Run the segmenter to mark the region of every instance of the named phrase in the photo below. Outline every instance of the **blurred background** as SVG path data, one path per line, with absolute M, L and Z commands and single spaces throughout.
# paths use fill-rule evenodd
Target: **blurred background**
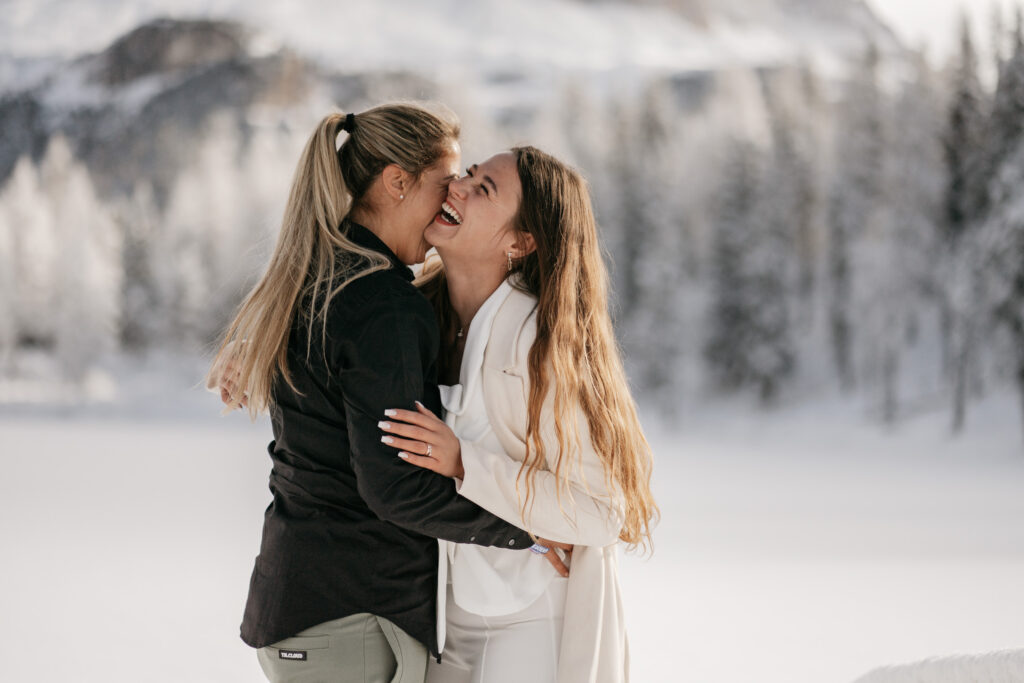
M 576 165 L 589 180 L 612 275 L 617 332 L 656 457 L 655 488 L 663 513 L 653 556 L 621 559 L 635 681 L 881 681 L 876 668 L 930 657 L 1024 648 L 1024 307 L 1024 20 L 1015 4 L 860 0 L 520 0 L 254 3 L 237 0 L 0 0 L 0 444 L 0 529 L 7 559 L 0 570 L 0 648 L 19 681 L 261 681 L 254 655 L 236 636 L 267 492 L 269 423 L 219 415 L 219 400 L 198 388 L 218 335 L 263 267 L 274 243 L 294 166 L 313 125 L 328 111 L 359 111 L 395 98 L 443 102 L 462 119 L 464 166 L 518 143 L 536 145 Z

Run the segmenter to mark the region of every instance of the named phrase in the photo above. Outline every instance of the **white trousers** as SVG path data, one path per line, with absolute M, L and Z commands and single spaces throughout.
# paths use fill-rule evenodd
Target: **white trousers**
M 568 579 L 559 578 L 552 580 L 547 590 L 533 603 L 522 611 L 507 615 L 485 617 L 462 610 L 454 601 L 451 584 L 447 589 L 446 620 L 447 635 L 441 665 L 430 657 L 425 683 L 555 683 Z

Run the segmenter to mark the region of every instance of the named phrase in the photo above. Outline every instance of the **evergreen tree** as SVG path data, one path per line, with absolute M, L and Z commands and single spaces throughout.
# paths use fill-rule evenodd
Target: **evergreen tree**
M 749 291 L 750 281 L 747 275 L 747 262 L 753 241 L 755 214 L 758 201 L 758 183 L 760 172 L 755 151 L 749 144 L 737 143 L 725 165 L 723 186 L 720 195 L 714 229 L 712 259 L 712 297 L 709 325 L 709 335 L 705 348 L 705 356 L 718 386 L 727 390 L 735 390 L 747 383 L 752 377 L 749 355 L 753 303 Z
M 800 177 L 797 213 L 795 221 L 795 247 L 798 259 L 798 277 L 797 288 L 802 304 L 804 322 L 810 322 L 813 312 L 816 272 L 820 254 L 820 245 L 824 243 L 824 219 L 823 214 L 826 192 L 825 178 L 827 139 L 826 122 L 830 117 L 818 78 L 809 63 L 802 63 L 799 70 L 802 114 L 796 120 L 795 130 L 797 142 L 796 149 L 800 159 Z
M 712 268 L 713 281 L 709 336 L 705 348 L 705 356 L 720 387 L 729 391 L 750 385 L 756 388 L 762 402 L 768 403 L 776 398 L 782 384 L 795 367 L 790 330 L 786 280 L 787 265 L 792 255 L 790 235 L 784 222 L 768 218 L 766 169 L 760 152 L 749 143 L 736 143 L 727 160 L 715 227 Z
M 795 356 L 791 329 L 787 275 L 792 256 L 791 242 L 783 224 L 771 222 L 759 215 L 751 229 L 756 231 L 751 253 L 747 255 L 748 271 L 746 289 L 752 301 L 749 307 L 749 348 L 746 352 L 751 381 L 757 389 L 762 403 L 770 403 L 775 400 L 783 384 L 795 370 Z
M 947 172 L 946 207 L 946 220 L 939 224 L 944 232 L 944 241 L 953 246 L 977 216 L 984 186 L 979 183 L 980 160 L 979 153 L 985 130 L 986 106 L 985 97 L 980 83 L 976 53 L 972 41 L 969 21 L 964 15 L 961 25 L 960 51 L 954 75 L 953 89 L 947 129 L 943 139 Z
M 65 378 L 79 382 L 103 355 L 116 349 L 118 345 L 117 327 L 120 314 L 121 266 L 120 244 L 112 217 L 97 197 L 87 170 L 73 158 L 69 145 L 60 135 L 51 140 L 40 168 L 40 184 L 46 194 L 46 206 L 51 207 L 57 240 L 53 285 L 56 297 L 55 349 Z
M 986 300 L 996 323 L 1009 332 L 1014 356 L 1010 361 L 1016 386 L 1021 397 L 1022 415 L 1024 419 L 1024 193 L 1020 192 L 1024 184 L 1024 57 L 1024 47 L 1018 38 L 1014 54 L 1003 68 L 997 87 L 989 131 L 989 168 L 993 169 L 987 197 L 989 210 L 980 240 L 981 258 L 975 271 L 978 277 L 985 276 Z
M 683 251 L 684 217 L 677 200 L 678 186 L 675 182 L 678 114 L 665 83 L 655 82 L 645 89 L 635 108 L 620 108 L 616 150 L 613 157 L 620 195 L 611 221 L 615 226 L 615 279 L 618 292 L 619 326 L 631 373 L 635 380 L 662 405 L 674 407 L 682 381 L 682 359 L 686 349 L 682 341 L 685 329 L 683 293 L 686 276 Z
M 213 340 L 244 294 L 254 275 L 263 264 L 274 219 L 281 215 L 278 200 L 283 190 L 277 190 L 269 198 L 260 175 L 263 164 L 275 164 L 274 159 L 250 157 L 245 151 L 244 144 L 231 120 L 221 119 L 213 123 L 199 146 L 193 162 L 178 178 L 171 191 L 155 245 L 157 253 L 175 255 L 174 261 L 159 259 L 154 262 L 152 271 L 159 299 L 168 303 L 169 338 L 190 348 L 202 348 Z M 279 185 L 286 191 L 287 181 Z
M 932 289 L 939 304 L 943 375 L 953 380 L 953 428 L 958 431 L 962 426 L 965 412 L 968 371 L 974 351 L 971 312 L 963 309 L 972 284 L 958 280 L 967 273 L 957 262 L 965 257 L 961 244 L 963 236 L 976 224 L 986 202 L 984 141 L 988 104 L 979 80 L 977 60 L 972 41 L 969 20 L 964 16 L 961 23 L 960 52 L 952 86 L 952 98 L 943 142 L 946 173 L 945 219 L 937 224 L 941 227 L 939 262 L 945 265 L 937 271 L 953 276 L 934 281 Z
M 641 120 L 641 113 L 629 109 L 625 104 L 613 107 L 612 116 L 614 135 L 613 167 L 614 181 L 619 193 L 613 221 L 616 226 L 613 232 L 615 255 L 615 287 L 619 307 L 624 311 L 636 311 L 640 306 L 640 293 L 643 274 L 642 249 L 644 242 L 651 239 L 655 230 L 649 220 L 647 209 L 650 203 L 648 179 L 649 175 L 644 156 L 648 146 L 638 144 L 638 133 Z M 644 131 L 647 139 L 654 139 L 662 133 L 658 130 Z
M 10 233 L 13 267 L 13 313 L 12 328 L 17 331 L 16 344 L 26 346 L 47 347 L 53 345 L 55 329 L 54 313 L 56 306 L 54 287 L 55 254 L 57 243 L 53 216 L 44 189 L 40 183 L 38 170 L 28 156 L 19 159 L 0 196 Z
M 1024 46 L 1024 12 L 1019 4 L 1014 7 L 1015 13 L 1015 19 L 1012 38 L 1011 50 L 1011 54 L 1017 54 Z
M 934 227 L 941 219 L 944 185 L 941 138 L 943 118 L 931 71 L 921 54 L 914 57 L 915 76 L 907 82 L 895 98 L 886 116 L 891 132 L 883 167 L 885 182 L 878 219 L 872 232 L 863 236 L 858 247 L 858 316 L 864 332 L 860 344 L 877 387 L 883 421 L 893 423 L 899 415 L 901 369 L 905 352 L 914 339 L 920 313 L 929 295 L 936 261 L 938 236 Z
M 13 368 L 13 355 L 18 333 L 15 317 L 15 301 L 16 285 L 14 277 L 15 264 L 14 241 L 14 231 L 3 210 L 4 205 L 0 204 L 0 378 L 9 373 Z
M 865 232 L 870 232 L 877 218 L 882 194 L 882 172 L 885 149 L 883 108 L 883 95 L 878 84 L 879 53 L 873 44 L 847 85 L 838 116 L 836 154 L 837 166 L 830 195 L 827 270 L 829 285 L 829 316 L 833 355 L 840 386 L 847 391 L 854 385 L 854 280 L 853 251 L 860 236 Z
M 821 181 L 819 151 L 822 137 L 816 127 L 817 107 L 816 85 L 809 67 L 803 64 L 800 68 L 784 69 L 767 84 L 765 93 L 770 121 L 772 146 L 770 159 L 765 171 L 762 213 L 768 235 L 779 244 L 777 268 L 783 280 L 786 298 L 794 297 L 804 328 L 811 322 L 817 246 L 821 240 L 821 201 L 824 191 Z
M 135 186 L 132 196 L 121 208 L 118 218 L 123 238 L 122 266 L 123 270 L 122 303 L 123 314 L 120 335 L 121 346 L 126 350 L 139 351 L 149 347 L 166 331 L 161 324 L 168 303 L 160 298 L 160 291 L 155 278 L 154 262 L 159 256 L 153 251 L 156 243 L 154 236 L 158 229 L 159 213 L 151 188 L 146 182 Z

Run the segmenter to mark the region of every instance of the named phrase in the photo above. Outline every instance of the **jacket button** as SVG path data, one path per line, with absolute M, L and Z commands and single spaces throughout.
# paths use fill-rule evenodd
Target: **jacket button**
M 474 542 L 475 540 L 475 536 L 471 536 L 470 541 L 470 542 Z
M 515 540 L 513 539 L 511 540 L 510 540 L 508 544 L 509 546 L 513 546 L 515 544 Z

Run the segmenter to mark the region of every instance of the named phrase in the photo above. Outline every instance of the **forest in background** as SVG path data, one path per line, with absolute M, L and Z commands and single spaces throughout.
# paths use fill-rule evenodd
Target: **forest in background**
M 619 335 L 637 394 L 671 413 L 713 394 L 741 394 L 765 404 L 815 401 L 826 392 L 861 397 L 877 420 L 890 424 L 917 410 L 947 409 L 953 430 L 962 428 L 971 400 L 1009 384 L 1019 393 L 1024 418 L 1024 109 L 1024 41 L 1019 17 L 989 45 L 975 45 L 965 25 L 958 59 L 938 71 L 919 55 L 896 68 L 870 48 L 842 80 L 822 76 L 809 64 L 648 76 L 621 98 L 567 78 L 525 113 L 517 109 L 495 117 L 449 89 L 402 81 L 364 88 L 350 99 L 315 98 L 299 113 L 289 109 L 285 91 L 274 104 L 214 107 L 189 136 L 167 144 L 189 150 L 161 176 L 110 176 L 74 135 L 55 133 L 16 161 L 0 188 L 0 377 L 17 379 L 29 372 L 26 355 L 52 357 L 64 381 L 74 387 L 115 353 L 144 354 L 154 349 L 206 354 L 270 252 L 297 154 L 318 113 L 329 103 L 354 108 L 399 95 L 445 100 L 462 117 L 467 136 L 466 161 L 520 142 L 532 142 L 578 165 L 589 181 L 609 254 Z M 979 76 L 988 59 L 998 75 L 991 87 Z

